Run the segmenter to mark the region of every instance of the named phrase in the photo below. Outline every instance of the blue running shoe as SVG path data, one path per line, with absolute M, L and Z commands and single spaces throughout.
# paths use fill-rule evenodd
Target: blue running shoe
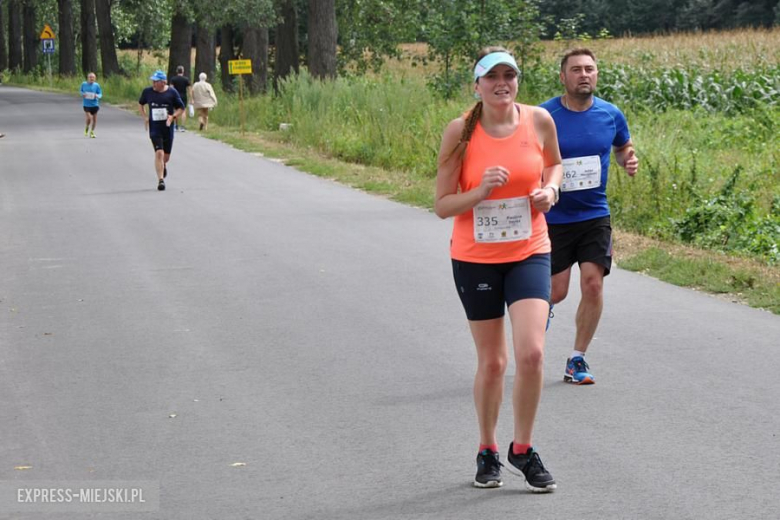
M 566 368 L 563 380 L 566 382 L 579 385 L 591 384 L 595 384 L 595 379 L 589 372 L 589 366 L 583 357 L 578 356 L 567 360 Z
M 552 308 L 553 310 L 554 305 L 552 304 L 550 304 L 550 308 L 548 317 L 545 330 L 546 331 L 549 329 L 552 317 L 553 318 L 554 318 L 554 314 Z

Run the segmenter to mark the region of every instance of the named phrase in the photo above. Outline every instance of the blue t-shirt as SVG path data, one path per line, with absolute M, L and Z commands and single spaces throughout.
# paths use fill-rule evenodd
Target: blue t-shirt
M 564 107 L 559 96 L 541 104 L 551 115 L 555 122 L 561 155 L 564 160 L 596 156 L 600 158 L 601 173 L 600 186 L 572 191 L 561 191 L 559 202 L 545 215 L 549 224 L 565 224 L 610 216 L 606 193 L 609 166 L 612 147 L 621 147 L 631 140 L 625 116 L 616 106 L 595 96 L 592 106 L 584 112 L 571 111 Z M 568 167 L 564 166 L 564 184 L 572 184 Z
M 81 84 L 80 92 L 82 95 L 84 107 L 99 107 L 99 100 L 102 96 L 102 90 L 100 86 L 97 82 L 89 83 L 85 81 Z M 84 93 L 91 94 L 86 97 L 83 96 Z
M 173 126 L 166 126 L 166 119 L 165 115 L 172 115 L 178 107 L 182 109 L 185 107 L 177 91 L 171 87 L 162 92 L 157 92 L 151 87 L 147 87 L 143 91 L 139 100 L 139 104 L 144 105 L 149 105 L 148 115 L 149 119 L 149 130 L 150 136 L 172 134 Z

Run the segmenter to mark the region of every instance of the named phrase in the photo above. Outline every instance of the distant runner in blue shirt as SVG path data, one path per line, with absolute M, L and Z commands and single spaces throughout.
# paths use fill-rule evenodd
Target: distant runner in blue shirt
M 83 99 L 83 108 L 86 118 L 85 137 L 96 138 L 95 129 L 97 118 L 97 114 L 99 110 L 99 101 L 102 97 L 102 90 L 100 86 L 96 81 L 96 75 L 90 72 L 87 76 L 87 80 L 82 83 L 80 88 L 80 92 Z
M 158 181 L 157 189 L 161 191 L 165 190 L 165 179 L 167 175 L 167 166 L 172 149 L 174 135 L 172 126 L 174 119 L 183 112 L 185 106 L 177 91 L 167 85 L 167 78 L 164 72 L 158 70 L 149 78 L 153 82 L 152 86 L 144 89 L 139 100 L 139 111 L 145 120 L 145 124 L 155 151 L 155 165 Z M 149 108 L 147 112 L 146 108 L 147 104 Z
M 617 107 L 595 96 L 598 74 L 595 55 L 589 49 L 579 48 L 568 51 L 561 61 L 560 80 L 565 88 L 565 95 L 547 100 L 541 106 L 550 112 L 555 122 L 564 171 L 558 202 L 546 215 L 552 247 L 552 287 L 551 304 L 556 304 L 567 297 L 572 265 L 578 263 L 580 270 L 581 299 L 576 316 L 576 331 L 574 350 L 567 361 L 564 381 L 576 384 L 593 384 L 595 380 L 584 357 L 597 328 L 603 308 L 603 280 L 610 272 L 612 261 L 612 233 L 606 191 L 611 151 L 615 153 L 616 162 L 632 177 L 637 172 L 638 162 L 624 115 Z

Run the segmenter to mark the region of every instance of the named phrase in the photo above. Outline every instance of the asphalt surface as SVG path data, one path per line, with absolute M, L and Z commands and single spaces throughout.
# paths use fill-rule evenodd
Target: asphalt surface
M 0 86 L 0 200 L 0 488 L 18 484 L 145 482 L 159 502 L 147 512 L 121 512 L 114 508 L 68 513 L 69 504 L 22 504 L 0 496 L 0 518 L 223 519 L 474 519 L 478 518 L 683 519 L 777 518 L 780 514 L 779 317 L 618 269 L 607 278 L 605 313 L 588 357 L 598 384 L 579 388 L 562 383 L 563 365 L 571 349 L 578 288 L 556 310 L 547 345 L 545 384 L 534 441 L 559 486 L 553 495 L 531 495 L 508 473 L 502 489 L 482 490 L 471 488 L 478 437 L 471 395 L 476 355 L 452 280 L 447 247 L 452 223 L 427 212 L 344 187 L 188 132 L 176 135 L 166 191 L 157 192 L 152 148 L 138 115 L 105 105 L 99 113 L 97 139 L 85 139 L 79 98 Z M 511 365 L 499 429 L 502 452 L 511 442 Z

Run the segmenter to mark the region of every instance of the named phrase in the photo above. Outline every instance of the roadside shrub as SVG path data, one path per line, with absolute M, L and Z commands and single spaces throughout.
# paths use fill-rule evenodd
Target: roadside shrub
M 749 191 L 737 189 L 737 182 L 742 173 L 742 168 L 737 166 L 718 194 L 708 198 L 693 194 L 696 203 L 687 209 L 681 218 L 670 220 L 679 240 L 708 249 L 742 251 L 766 258 L 771 264 L 780 261 L 778 253 L 778 239 L 780 239 L 780 218 L 775 208 L 776 200 L 768 215 L 760 215 L 755 199 Z

